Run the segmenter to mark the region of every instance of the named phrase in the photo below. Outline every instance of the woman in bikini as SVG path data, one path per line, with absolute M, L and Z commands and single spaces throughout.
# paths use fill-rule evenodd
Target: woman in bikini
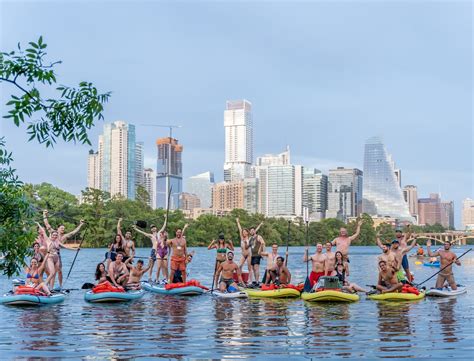
M 30 266 L 25 268 L 26 276 L 26 285 L 34 288 L 39 290 L 45 294 L 49 296 L 51 293 L 48 287 L 43 281 L 42 274 L 45 268 L 47 261 L 49 257 L 48 253 L 40 265 L 36 258 L 32 258 L 30 262 Z
M 107 254 L 107 268 L 109 267 L 110 263 L 111 262 L 115 261 L 117 253 L 120 253 L 125 254 L 125 251 L 123 245 L 122 238 L 118 233 L 115 237 L 114 242 L 109 246 L 109 250 Z
M 252 281 L 252 274 L 251 270 L 252 268 L 251 263 L 251 259 L 250 254 L 251 250 L 249 246 L 249 231 L 246 229 L 242 229 L 239 218 L 236 218 L 236 220 L 239 231 L 241 242 L 241 251 L 242 253 L 241 258 L 239 263 L 239 267 L 242 273 L 243 265 L 247 262 L 249 277 L 248 282 L 251 283 Z M 258 280 L 255 281 L 258 282 Z
M 95 273 L 95 278 L 98 284 L 104 283 L 108 281 L 107 276 L 108 278 L 107 273 L 105 265 L 102 262 L 97 265 Z
M 151 240 L 152 244 L 152 248 L 150 252 L 150 257 L 151 261 L 149 269 L 149 277 L 148 282 L 152 282 L 152 278 L 153 268 L 156 261 L 157 265 L 156 282 L 159 282 L 160 273 L 163 271 L 164 280 L 168 279 L 168 270 L 167 259 L 168 249 L 166 246 L 166 240 L 167 234 L 165 230 L 167 225 L 167 218 L 165 214 L 164 223 L 159 231 L 155 225 L 150 225 L 151 234 L 143 231 L 134 225 L 134 230 L 143 235 Z
M 234 251 L 234 247 L 232 241 L 226 241 L 223 233 L 220 233 L 217 242 L 215 241 L 217 240 L 212 240 L 208 247 L 208 250 L 215 249 L 216 249 L 217 252 L 216 257 L 216 267 L 218 267 L 221 263 L 226 261 L 227 257 L 226 256 L 228 250 Z
M 333 276 L 337 276 L 342 286 L 343 290 L 351 293 L 362 292 L 369 292 L 354 283 L 350 283 L 346 277 L 350 276 L 349 275 L 349 265 L 346 261 L 345 263 L 342 252 L 338 251 L 335 254 L 335 269 L 332 274 Z

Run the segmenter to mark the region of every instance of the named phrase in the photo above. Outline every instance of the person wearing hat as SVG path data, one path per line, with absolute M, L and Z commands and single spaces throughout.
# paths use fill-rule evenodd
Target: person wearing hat
M 413 279 L 410 273 L 404 273 L 403 262 L 403 257 L 407 255 L 407 253 L 417 245 L 417 240 L 415 236 L 410 246 L 406 247 L 402 247 L 400 242 L 398 238 L 394 239 L 391 244 L 391 252 L 394 256 L 394 261 L 392 265 L 396 272 L 397 279 L 401 282 L 407 282 L 411 283 Z
M 226 242 L 224 233 L 220 232 L 219 236 L 217 241 L 213 239 L 209 245 L 207 250 L 216 249 L 217 252 L 216 257 L 216 267 L 221 263 L 226 261 L 226 254 L 228 250 L 233 251 L 234 247 L 232 241 L 227 241 Z
M 233 251 L 228 251 L 226 257 L 226 261 L 219 264 L 217 271 L 215 275 L 215 281 L 218 285 L 221 292 L 234 292 L 238 291 L 237 285 L 235 282 L 233 277 L 234 273 L 237 273 L 238 280 L 240 284 L 244 284 L 241 274 L 240 266 L 233 261 L 234 257 Z

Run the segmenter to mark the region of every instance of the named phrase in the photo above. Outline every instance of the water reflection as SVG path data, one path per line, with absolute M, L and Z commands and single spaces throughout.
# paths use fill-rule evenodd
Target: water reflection
M 443 335 L 443 340 L 448 343 L 454 343 L 459 342 L 456 332 L 458 327 L 454 309 L 457 302 L 457 300 L 455 297 L 449 299 L 445 301 L 438 302 L 438 306 L 439 310 L 441 331 Z
M 412 329 L 409 316 L 410 308 L 415 305 L 408 302 L 377 302 L 379 338 L 379 351 L 385 354 L 388 353 L 396 353 L 396 358 L 408 358 L 412 357 L 411 353 L 412 341 Z

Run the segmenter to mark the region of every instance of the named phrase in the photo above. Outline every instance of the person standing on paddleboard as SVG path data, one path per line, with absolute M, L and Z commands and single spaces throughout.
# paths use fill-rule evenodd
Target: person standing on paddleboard
M 126 231 L 124 237 L 121 228 L 121 224 L 122 218 L 119 218 L 117 225 L 117 233 L 122 239 L 123 246 L 125 254 L 123 259 L 124 263 L 128 258 L 135 256 L 135 246 L 134 242 L 132 238 L 132 234 L 130 231 Z
M 318 243 L 316 247 L 316 252 L 313 256 L 307 257 L 308 253 L 308 247 L 305 247 L 305 253 L 303 257 L 303 262 L 307 262 L 312 261 L 312 270 L 309 277 L 310 284 L 312 288 L 316 285 L 320 277 L 324 276 L 326 272 L 326 255 L 322 253 L 323 247 L 321 243 Z
M 401 229 L 397 229 L 395 232 L 395 239 L 398 240 L 401 249 L 404 249 L 408 247 L 408 240 L 409 240 L 411 236 L 411 232 L 410 225 L 407 225 L 407 231 L 404 235 Z M 412 282 L 413 280 L 412 276 L 409 269 L 409 264 L 408 255 L 405 253 L 402 258 L 401 262 L 401 266 L 402 266 L 409 282 Z
M 269 284 L 271 280 L 270 274 L 269 271 L 276 266 L 276 261 L 279 256 L 278 251 L 278 246 L 275 242 L 272 246 L 272 252 L 270 253 L 264 251 L 263 248 L 263 244 L 262 244 L 260 249 L 259 254 L 261 257 L 266 257 L 267 259 L 266 269 L 264 274 L 263 281 L 265 284 Z M 286 257 L 288 257 L 288 254 L 286 254 Z
M 332 242 L 327 242 L 325 245 L 326 252 L 325 253 L 326 257 L 325 270 L 325 276 L 330 276 L 333 272 L 335 268 L 336 261 L 335 257 L 335 253 L 331 251 L 332 246 Z
M 440 257 L 440 268 L 443 270 L 438 274 L 435 287 L 438 289 L 442 289 L 447 281 L 452 290 L 457 290 L 457 285 L 455 281 L 452 268 L 452 264 L 454 263 L 459 266 L 461 266 L 461 262 L 457 258 L 456 254 L 454 254 L 450 249 L 452 244 L 448 241 L 444 242 L 444 249 L 441 249 L 433 253 L 430 248 L 431 246 L 431 240 L 427 240 L 427 252 L 430 257 Z
M 348 257 L 350 244 L 359 236 L 362 223 L 362 219 L 358 219 L 356 231 L 352 236 L 348 236 L 347 228 L 340 228 L 339 236 L 332 241 L 331 244 L 336 246 L 336 251 L 340 251 L 344 257 L 344 261 L 350 262 Z
M 265 243 L 262 237 L 256 233 L 264 223 L 262 221 L 256 228 L 252 227 L 249 231 L 250 235 L 249 241 L 247 245 L 247 249 L 250 249 L 251 263 L 250 261 L 251 267 L 251 273 L 253 273 L 253 278 L 254 280 L 253 285 L 258 287 L 259 283 L 260 275 L 259 270 L 261 258 L 262 258 L 259 253 L 261 248 L 265 249 Z
M 183 229 L 177 229 L 175 234 L 175 238 L 167 241 L 166 244 L 172 248 L 171 257 L 171 271 L 169 277 L 169 283 L 173 283 L 173 281 L 175 274 L 178 270 L 181 272 L 182 282 L 186 283 L 186 261 L 187 251 L 186 240 L 184 236 L 186 228 L 189 226 L 186 223 Z
M 401 247 L 398 239 L 397 238 L 392 241 L 391 249 L 391 253 L 394 257 L 394 260 L 391 266 L 396 270 L 396 275 L 399 281 L 403 283 L 410 283 L 413 278 L 412 276 L 404 273 L 403 266 L 403 257 L 407 255 L 410 250 L 416 246 L 416 238 L 414 238 L 411 245 L 406 247 Z
M 234 273 L 237 273 L 238 280 L 240 284 L 244 284 L 241 274 L 240 268 L 233 260 L 235 254 L 231 251 L 227 252 L 226 261 L 220 264 L 219 264 L 215 277 L 215 283 L 219 285 L 219 290 L 222 292 L 234 292 L 238 291 L 237 285 L 233 278 Z
M 250 251 L 248 247 L 249 241 L 249 231 L 246 229 L 241 228 L 240 220 L 237 216 L 236 221 L 238 228 L 240 237 L 240 241 L 241 253 L 242 253 L 239 265 L 241 272 L 243 272 L 243 266 L 246 262 L 247 264 L 249 276 L 248 279 L 248 283 L 252 281 L 252 274 L 251 270 L 252 268 L 251 264 Z
M 228 250 L 233 251 L 234 251 L 234 247 L 232 241 L 227 241 L 226 242 L 224 233 L 220 233 L 217 241 L 213 239 L 209 245 L 207 250 L 216 249 L 217 254 L 216 255 L 216 259 L 217 265 L 218 265 L 226 261 L 226 254 Z

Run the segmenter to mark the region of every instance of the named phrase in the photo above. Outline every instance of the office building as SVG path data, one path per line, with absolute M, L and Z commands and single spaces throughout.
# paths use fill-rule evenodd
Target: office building
M 216 183 L 212 188 L 212 206 L 213 210 L 220 211 L 230 211 L 234 209 L 244 209 L 244 204 L 243 180 L 237 181 Z
M 179 195 L 182 191 L 182 158 L 183 146 L 179 144 L 177 139 L 168 137 L 157 139 L 156 143 L 157 147 L 157 158 L 156 181 L 156 207 L 166 209 L 168 205 L 168 193 L 170 190 L 169 203 L 169 209 L 174 210 L 179 208 Z
M 395 165 L 391 157 L 387 152 L 385 147 L 380 138 L 374 137 L 367 140 L 365 145 L 364 160 L 363 205 L 363 212 L 373 216 L 392 217 L 404 221 L 416 222 L 410 214 L 408 204 L 404 201 L 403 193 L 396 175 L 395 169 Z
M 179 195 L 180 199 L 180 206 L 182 210 L 192 211 L 196 208 L 200 208 L 201 206 L 201 202 L 199 198 L 196 194 L 186 193 L 187 192 L 183 192 Z
M 147 192 L 149 196 L 149 199 L 147 203 L 152 209 L 156 209 L 156 178 L 154 170 L 150 168 L 145 168 L 143 172 L 144 186 L 144 187 Z
M 356 168 L 352 168 L 336 167 L 338 168 L 329 170 L 328 179 L 328 196 L 327 200 L 328 204 L 326 215 L 327 218 L 336 218 L 341 220 L 347 222 L 348 217 L 358 217 L 362 212 L 363 173 L 363 172 Z
M 442 201 L 439 194 L 435 193 L 431 193 L 429 198 L 422 198 L 418 199 L 419 225 L 429 225 L 440 224 L 444 227 L 454 229 L 454 206 L 453 202 L 449 201 Z
M 89 151 L 88 162 L 88 187 L 94 189 L 100 189 L 101 187 L 100 164 L 100 162 L 99 153 L 92 150 Z
M 303 207 L 307 207 L 309 211 L 309 216 L 311 221 L 318 221 L 325 218 L 328 204 L 327 205 L 328 191 L 328 179 L 327 175 L 323 175 L 320 170 L 312 168 L 304 168 L 303 173 Z
M 197 195 L 201 202 L 201 208 L 210 208 L 212 205 L 212 187 L 214 183 L 214 174 L 208 171 L 188 178 L 185 183 L 185 191 L 193 194 Z
M 474 199 L 467 198 L 463 200 L 462 211 L 462 230 L 474 231 Z
M 225 145 L 224 181 L 234 181 L 248 178 L 252 175 L 253 149 L 253 130 L 252 107 L 251 103 L 246 100 L 238 100 L 234 101 L 227 101 L 224 113 Z
M 413 185 L 408 185 L 403 188 L 403 194 L 405 202 L 408 204 L 410 214 L 412 215 L 417 222 L 418 220 L 418 200 L 417 187 Z
M 136 142 L 135 155 L 135 179 L 136 187 L 140 186 L 144 187 L 144 143 L 142 142 Z

